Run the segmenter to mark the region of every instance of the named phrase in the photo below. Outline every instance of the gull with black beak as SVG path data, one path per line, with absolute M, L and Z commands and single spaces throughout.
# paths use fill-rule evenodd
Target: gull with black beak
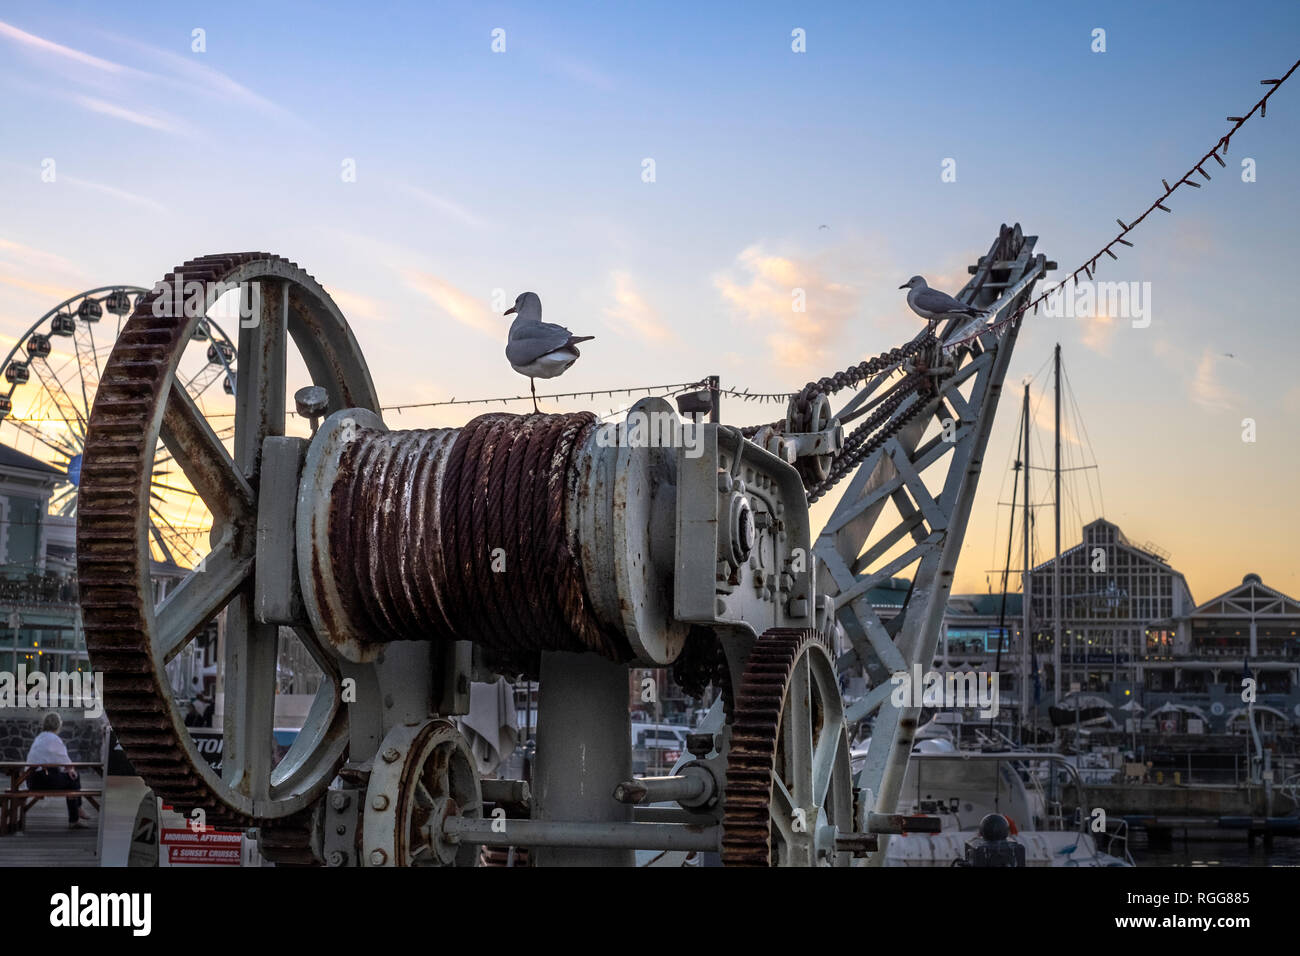
M 908 289 L 907 304 L 916 314 L 928 321 L 931 333 L 937 322 L 954 317 L 967 317 L 972 318 L 987 315 L 986 311 L 977 309 L 941 291 L 929 288 L 924 277 L 914 276 L 898 288 Z
M 554 378 L 564 373 L 581 356 L 576 344 L 593 339 L 595 336 L 575 336 L 565 327 L 541 321 L 542 308 L 539 296 L 531 291 L 518 295 L 514 305 L 504 315 L 516 315 L 509 332 L 506 356 L 515 371 L 529 377 L 535 412 L 539 412 L 534 378 Z

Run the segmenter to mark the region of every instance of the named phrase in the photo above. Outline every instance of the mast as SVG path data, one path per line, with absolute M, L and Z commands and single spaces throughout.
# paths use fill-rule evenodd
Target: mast
M 1061 427 L 1061 371 L 1060 346 L 1058 341 L 1054 351 L 1055 400 L 1055 449 L 1054 482 L 1055 556 L 1053 568 L 1053 605 L 1054 663 L 1056 674 L 1060 674 L 1062 654 L 1061 601 Z M 1059 704 L 1062 697 L 1062 682 L 1059 676 L 1055 682 L 1055 700 Z
M 1023 611 L 1022 640 L 1021 644 L 1022 672 L 1028 679 L 1030 668 L 1030 651 L 1032 639 L 1031 622 L 1031 579 L 1030 526 L 1032 511 L 1030 504 L 1030 457 L 1029 452 L 1030 400 L 1029 385 L 1027 382 L 1024 389 L 1022 418 L 1023 422 L 1022 444 L 1023 474 L 1023 566 L 1022 599 Z M 1022 723 L 1027 720 L 1029 695 L 1028 690 L 1029 682 L 1026 678 L 1021 692 L 1022 704 Z

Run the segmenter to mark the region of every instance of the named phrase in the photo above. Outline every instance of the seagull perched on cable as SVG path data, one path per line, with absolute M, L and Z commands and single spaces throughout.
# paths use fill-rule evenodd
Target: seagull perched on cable
M 908 289 L 907 304 L 916 314 L 928 321 L 931 333 L 936 322 L 956 316 L 972 318 L 987 315 L 986 311 L 972 307 L 943 292 L 929 288 L 924 277 L 914 276 L 898 288 Z
M 534 378 L 554 378 L 564 373 L 581 356 L 576 344 L 593 339 L 595 336 L 575 336 L 565 327 L 541 321 L 542 308 L 539 296 L 531 291 L 518 295 L 514 305 L 504 315 L 516 315 L 509 332 L 506 356 L 515 371 L 529 377 L 535 413 L 538 409 Z

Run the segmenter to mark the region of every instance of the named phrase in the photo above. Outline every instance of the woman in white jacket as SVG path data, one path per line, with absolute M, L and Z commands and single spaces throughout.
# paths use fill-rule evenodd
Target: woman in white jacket
M 42 730 L 35 739 L 27 755 L 27 763 L 51 765 L 34 769 L 27 779 L 28 790 L 80 790 L 79 775 L 74 767 L 65 745 L 58 733 L 61 727 L 61 719 L 57 713 L 49 712 L 43 719 Z M 89 816 L 81 809 L 81 797 L 68 797 L 67 802 L 68 815 L 70 828 L 82 828 L 85 824 L 81 822 Z

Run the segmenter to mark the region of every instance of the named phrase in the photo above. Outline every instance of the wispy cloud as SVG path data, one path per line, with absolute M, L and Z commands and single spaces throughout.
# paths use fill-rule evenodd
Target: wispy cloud
M 144 206 L 158 212 L 166 213 L 168 209 L 164 204 L 132 192 L 113 186 L 94 182 L 60 173 L 54 185 L 61 183 L 68 183 L 81 188 L 93 190 L 125 202 Z
M 677 340 L 677 334 L 662 321 L 657 313 L 636 287 L 632 275 L 623 271 L 616 271 L 611 276 L 613 287 L 613 303 L 604 310 L 610 326 L 616 330 L 630 332 L 648 341 L 660 343 Z
M 56 303 L 77 294 L 77 289 L 67 286 L 59 286 L 33 281 L 22 275 L 0 273 L 0 283 L 30 292 Z
M 476 215 L 461 205 L 444 197 L 436 195 L 418 187 L 407 184 L 400 184 L 401 191 L 442 215 L 453 218 L 468 226 L 478 229 L 486 229 L 491 225 L 488 221 Z
M 72 98 L 75 103 L 90 111 L 124 120 L 131 123 L 149 128 L 172 132 L 179 131 L 177 127 L 167 120 L 99 99 L 78 94 Z
M 413 269 L 404 269 L 401 274 L 407 285 L 428 299 L 444 313 L 458 323 L 490 335 L 501 337 L 504 327 L 499 317 L 492 315 L 485 300 L 470 295 L 446 280 L 424 271 Z
M 734 311 L 746 320 L 763 325 L 766 329 L 765 339 L 775 364 L 788 367 L 806 367 L 831 359 L 830 346 L 841 330 L 858 312 L 860 293 L 853 286 L 825 277 L 820 266 L 810 260 L 768 253 L 758 244 L 741 251 L 733 271 L 715 277 L 715 286 Z M 804 311 L 794 310 L 800 291 L 803 296 Z
M 147 55 L 149 61 L 167 69 L 167 74 L 157 77 L 169 85 L 208 97 L 233 106 L 250 107 L 261 113 L 294 120 L 301 125 L 307 125 L 288 110 L 240 83 L 228 75 L 205 64 L 194 54 L 184 55 L 149 45 L 129 36 L 109 35 L 114 42 L 130 46 Z
M 73 63 L 119 79 L 112 84 L 118 96 L 112 102 L 95 97 L 63 94 L 52 88 L 47 91 L 71 100 L 83 108 L 131 123 L 174 133 L 189 133 L 189 128 L 147 107 L 122 101 L 128 89 L 135 99 L 156 97 L 161 86 L 235 107 L 252 109 L 260 113 L 290 120 L 301 126 L 307 125 L 288 111 L 222 72 L 204 64 L 193 55 L 187 56 L 145 44 L 130 36 L 104 34 L 118 48 L 128 48 L 141 54 L 160 71 L 150 72 L 100 57 L 25 31 L 0 20 L 0 37 L 48 61 L 51 71 L 60 70 L 60 79 L 67 80 L 60 64 Z M 73 82 L 90 80 L 84 76 L 71 78 Z M 102 81 L 91 81 L 97 87 L 104 86 Z
M 75 62 L 106 72 L 117 74 L 138 73 L 142 72 L 130 67 L 100 58 L 76 49 L 62 45 L 19 29 L 0 20 L 0 35 L 32 51 L 42 54 L 60 57 Z
M 84 276 L 83 270 L 69 260 L 61 256 L 14 241 L 0 237 L 0 258 L 16 261 L 28 267 L 49 271 L 56 271 L 74 275 Z
M 605 91 L 613 90 L 614 86 L 613 80 L 606 74 L 587 63 L 563 56 L 553 56 L 550 61 L 557 72 L 584 85 Z
M 1080 321 L 1084 324 L 1081 341 L 1084 346 L 1096 353 L 1103 356 L 1109 356 L 1111 344 L 1118 327 L 1114 318 L 1103 311 L 1099 311 L 1096 315 L 1080 317 Z
M 358 318 L 373 322 L 381 322 L 386 321 L 391 317 L 376 299 L 337 288 L 331 288 L 328 293 L 343 313 L 346 318 L 352 321 Z
M 1209 347 L 1205 347 L 1196 365 L 1195 373 L 1189 387 L 1192 400 L 1206 409 L 1229 409 L 1235 407 L 1240 400 L 1240 396 L 1221 381 L 1218 372 L 1221 356 L 1216 355 Z

